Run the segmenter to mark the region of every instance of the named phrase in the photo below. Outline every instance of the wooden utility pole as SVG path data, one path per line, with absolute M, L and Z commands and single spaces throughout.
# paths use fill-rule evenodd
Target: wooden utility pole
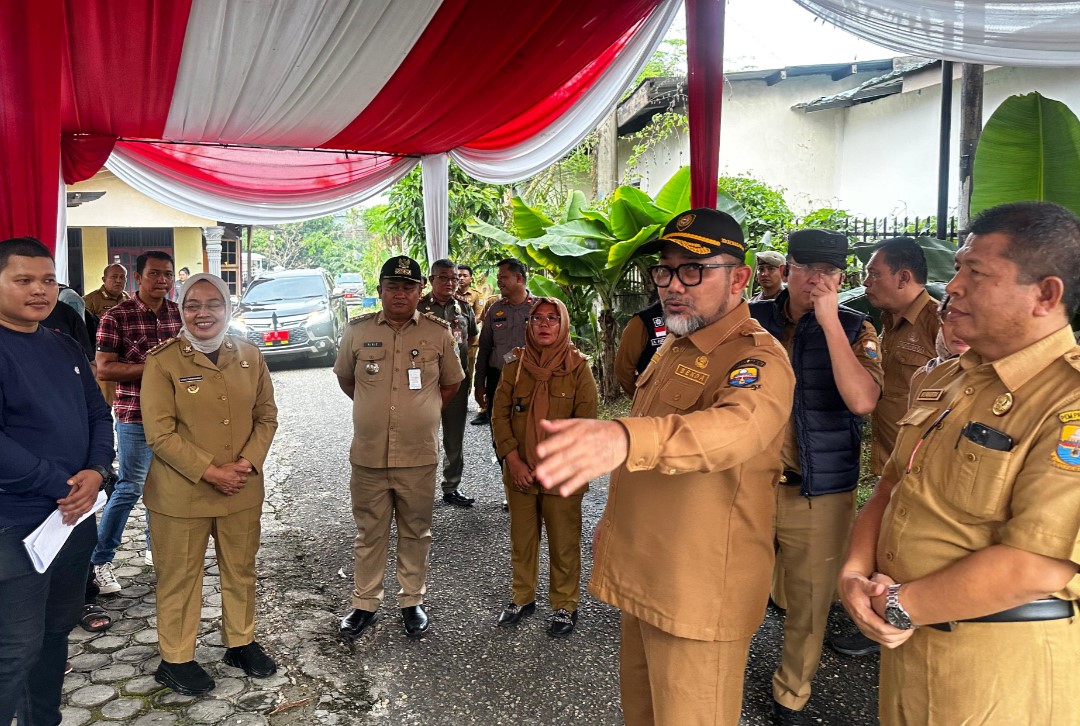
M 958 241 L 962 241 L 968 230 L 970 221 L 970 204 L 972 192 L 974 158 L 982 127 L 983 90 L 984 86 L 984 66 L 976 64 L 962 64 L 959 142 L 959 188 L 958 211 Z
M 594 198 L 598 199 L 606 197 L 612 193 L 618 187 L 618 156 L 617 149 L 618 139 L 617 106 L 615 106 L 601 122 L 598 128 L 597 160 Z

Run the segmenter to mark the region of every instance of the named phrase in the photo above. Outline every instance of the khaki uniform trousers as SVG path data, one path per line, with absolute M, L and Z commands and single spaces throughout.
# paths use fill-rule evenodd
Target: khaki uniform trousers
M 811 683 L 818 668 L 830 607 L 835 598 L 836 582 L 846 548 L 856 509 L 855 491 L 808 498 L 800 495 L 798 486 L 778 485 L 775 521 L 777 552 L 777 567 L 782 569 L 783 599 L 786 605 L 784 636 L 780 665 L 773 677 L 773 696 L 782 706 L 801 711 L 811 696 Z
M 256 556 L 260 542 L 260 523 L 261 507 L 255 506 L 225 516 L 200 518 L 178 518 L 148 510 L 149 525 L 154 534 L 154 566 L 156 578 L 156 597 L 158 646 L 163 660 L 172 663 L 182 663 L 194 660 L 202 606 L 204 559 L 209 537 L 213 536 L 219 572 L 222 603 L 223 645 L 227 647 L 245 646 L 254 640 L 256 595 Z
M 931 628 L 919 628 L 901 647 L 881 650 L 879 713 L 881 726 L 950 726 L 961 724 L 984 726 L 1014 726 L 1018 725 L 1073 726 L 1080 720 L 1080 615 L 1069 619 L 1040 622 L 997 623 L 957 623 L 953 632 L 944 632 Z
M 422 604 L 426 590 L 426 577 L 431 538 L 434 490 L 437 464 L 416 467 L 371 468 L 353 465 L 350 486 L 353 516 L 358 531 L 354 545 L 355 567 L 352 607 L 369 611 L 378 611 L 384 596 L 383 581 L 389 547 L 391 519 L 396 521 L 398 534 L 397 551 L 398 606 L 404 608 Z
M 442 410 L 441 416 L 442 430 L 442 440 L 445 460 L 443 468 L 442 488 L 445 493 L 458 488 L 461 483 L 464 463 L 463 442 L 469 399 L 472 389 L 463 381 L 457 392 L 447 405 Z
M 621 616 L 620 679 L 621 702 L 626 726 L 736 726 L 740 719 L 745 670 L 751 637 L 730 641 L 701 641 L 676 637 L 624 612 Z
M 541 523 L 547 532 L 550 568 L 549 591 L 550 606 L 553 610 L 562 609 L 572 612 L 576 611 L 580 596 L 582 510 L 582 494 L 566 497 L 536 493 L 525 493 L 505 485 L 510 518 L 511 559 L 513 571 L 512 600 L 520 606 L 535 602 L 538 578 Z

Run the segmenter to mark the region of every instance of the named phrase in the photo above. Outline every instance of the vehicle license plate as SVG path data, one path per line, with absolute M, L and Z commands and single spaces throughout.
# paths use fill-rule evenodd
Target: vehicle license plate
M 285 330 L 279 330 L 275 331 L 268 331 L 262 333 L 263 344 L 267 346 L 280 345 L 286 345 L 289 341 L 289 331 Z

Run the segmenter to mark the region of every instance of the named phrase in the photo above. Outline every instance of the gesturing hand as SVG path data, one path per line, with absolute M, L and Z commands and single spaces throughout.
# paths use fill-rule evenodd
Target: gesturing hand
M 541 460 L 535 471 L 535 477 L 544 488 L 557 490 L 561 496 L 568 496 L 583 488 L 590 480 L 613 470 L 626 461 L 629 445 L 628 434 L 625 428 L 617 422 L 588 419 L 564 419 L 553 421 L 545 420 L 541 422 L 542 429 L 550 435 L 536 447 Z
M 839 278 L 821 275 L 811 292 L 811 300 L 818 323 L 824 327 L 831 322 L 838 322 L 838 286 Z

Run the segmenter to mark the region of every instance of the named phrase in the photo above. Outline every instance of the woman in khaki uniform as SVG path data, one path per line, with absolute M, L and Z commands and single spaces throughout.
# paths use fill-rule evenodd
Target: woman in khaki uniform
M 154 456 L 146 481 L 144 498 L 154 539 L 159 647 L 163 659 L 156 673 L 157 680 L 184 695 L 200 695 L 214 689 L 214 681 L 194 659 L 200 619 L 204 556 L 210 534 L 214 539 L 222 593 L 222 640 L 227 650 L 223 661 L 255 677 L 267 677 L 276 671 L 275 663 L 254 640 L 255 564 L 260 538 L 260 514 L 264 496 L 262 468 L 278 423 L 270 376 L 260 351 L 247 342 L 225 334 L 231 310 L 228 288 L 219 277 L 202 273 L 191 276 L 182 288 L 179 301 L 183 319 L 180 335 L 149 352 L 142 379 L 141 406 L 147 440 Z
M 538 298 L 531 309 L 526 330 L 526 346 L 515 350 L 516 359 L 505 366 L 492 404 L 491 421 L 497 456 L 502 460 L 503 476 L 510 515 L 511 556 L 513 571 L 512 601 L 503 609 L 498 622 L 500 626 L 514 625 L 535 611 L 535 593 L 538 577 L 538 562 L 541 522 L 548 535 L 550 565 L 550 602 L 554 612 L 547 631 L 556 638 L 569 635 L 576 625 L 580 588 L 582 511 L 581 505 L 584 489 L 566 498 L 539 488 L 532 475 L 539 460 L 535 447 L 545 436 L 540 427 L 541 419 L 597 418 L 597 387 L 586 358 L 570 342 L 568 313 L 562 302 L 553 298 Z

